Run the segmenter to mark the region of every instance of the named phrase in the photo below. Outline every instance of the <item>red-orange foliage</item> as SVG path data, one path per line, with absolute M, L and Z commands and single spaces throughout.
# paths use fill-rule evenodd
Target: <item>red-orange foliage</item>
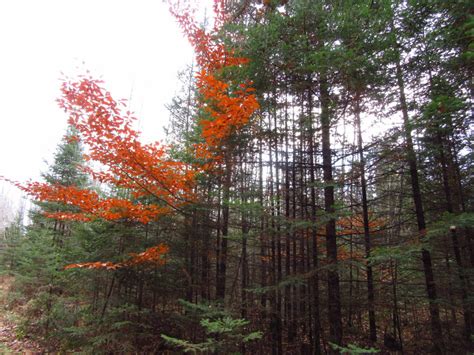
M 100 196 L 97 192 L 70 186 L 53 185 L 36 182 L 16 185 L 37 200 L 61 203 L 76 207 L 76 211 L 46 213 L 47 217 L 64 220 L 90 221 L 96 218 L 111 220 L 125 219 L 146 224 L 194 199 L 195 176 L 197 172 L 208 169 L 215 162 L 220 162 L 222 157 L 220 153 L 228 138 L 248 123 L 258 104 L 250 82 L 240 83 L 224 76 L 223 69 L 245 65 L 249 60 L 238 56 L 231 50 L 227 49 L 217 35 L 225 20 L 225 13 L 222 1 L 216 0 L 214 8 L 216 14 L 214 27 L 209 33 L 197 25 L 190 11 L 172 7 L 171 11 L 177 19 L 194 48 L 200 69 L 196 77 L 198 89 L 202 98 L 201 108 L 207 117 L 200 120 L 204 143 L 195 146 L 195 157 L 208 160 L 204 166 L 193 166 L 170 159 L 166 148 L 158 143 L 142 144 L 139 140 L 139 132 L 133 129 L 134 117 L 126 109 L 125 101 L 117 101 L 101 86 L 101 82 L 89 76 L 82 76 L 77 80 L 64 80 L 61 88 L 62 94 L 57 103 L 69 114 L 69 124 L 76 128 L 79 136 L 70 139 L 80 139 L 87 148 L 87 159 L 98 163 L 106 169 L 99 172 L 86 169 L 97 181 L 125 189 L 131 193 L 133 199 Z M 126 263 L 97 262 L 71 265 L 66 268 L 79 267 L 113 269 L 153 260 L 167 252 L 167 247 L 159 245 L 133 257 Z M 155 202 L 139 202 L 151 196 Z
M 158 216 L 169 212 L 168 206 L 160 206 L 153 204 L 143 204 L 139 202 L 133 202 L 127 199 L 111 198 L 102 198 L 93 190 L 78 189 L 77 187 L 71 186 L 52 185 L 44 183 L 33 182 L 21 187 L 26 192 L 30 194 L 35 200 L 42 201 L 56 202 L 76 207 L 80 210 L 77 212 L 68 212 L 64 211 L 56 212 L 49 212 L 45 213 L 46 217 L 62 220 L 91 221 L 96 218 L 101 218 L 107 220 L 111 220 L 126 219 L 146 224 Z
M 142 144 L 138 139 L 139 133 L 131 127 L 135 119 L 128 111 L 124 112 L 118 107 L 125 106 L 123 101 L 117 102 L 100 86 L 100 82 L 89 78 L 82 78 L 77 82 L 64 81 L 62 87 L 62 97 L 58 100 L 60 106 L 70 114 L 69 121 L 80 133 L 82 140 L 89 149 L 88 158 L 100 163 L 108 169 L 99 173 L 91 172 L 96 180 L 132 190 L 135 197 L 152 195 L 162 201 L 170 207 L 174 207 L 192 198 L 195 170 L 184 163 L 172 160 L 168 157 L 166 148 L 158 143 Z
M 100 82 L 88 77 L 82 77 L 77 81 L 64 81 L 62 87 L 62 97 L 58 100 L 60 105 L 69 115 L 69 124 L 75 127 L 80 137 L 74 137 L 84 142 L 88 150 L 87 159 L 100 163 L 104 170 L 95 173 L 92 169 L 86 169 L 96 180 L 130 191 L 133 199 L 110 197 L 102 197 L 95 191 L 71 186 L 53 185 L 45 183 L 32 182 L 25 184 L 14 184 L 38 201 L 56 202 L 75 207 L 73 211 L 45 212 L 47 217 L 63 220 L 90 221 L 97 218 L 108 220 L 116 220 L 125 219 L 146 224 L 167 213 L 178 208 L 193 199 L 194 176 L 197 170 L 183 163 L 170 159 L 165 148 L 157 143 L 151 144 L 143 144 L 138 140 L 139 134 L 132 126 L 134 119 L 128 111 L 124 113 L 119 106 L 125 106 L 123 101 L 117 102 L 100 86 Z M 66 268 L 78 267 L 115 269 L 153 261 L 159 264 L 163 262 L 161 256 L 167 252 L 167 247 L 161 244 L 134 256 L 128 261 L 116 264 L 109 262 L 97 262 L 71 265 Z M 142 197 L 151 197 L 160 202 L 150 203 L 140 202 Z
M 338 229 L 337 233 L 339 236 L 352 235 L 364 235 L 364 225 L 363 218 L 362 214 L 355 214 L 351 216 L 339 218 L 336 223 Z M 382 228 L 385 224 L 384 220 L 380 218 L 374 217 L 372 213 L 369 213 L 369 229 L 372 233 L 376 232 Z
M 72 138 L 81 140 L 88 149 L 87 159 L 100 163 L 104 170 L 96 172 L 91 169 L 85 169 L 98 181 L 129 190 L 135 201 L 128 199 L 100 197 L 95 191 L 82 189 L 71 186 L 52 185 L 44 183 L 15 184 L 21 189 L 37 200 L 42 201 L 58 202 L 77 207 L 77 212 L 67 212 L 47 213 L 48 217 L 64 220 L 89 221 L 99 217 L 108 220 L 128 219 L 146 224 L 160 216 L 178 208 L 193 199 L 194 179 L 197 169 L 181 162 L 175 161 L 169 158 L 166 148 L 156 143 L 143 145 L 138 139 L 140 134 L 132 128 L 134 118 L 128 111 L 124 112 L 119 108 L 126 105 L 123 101 L 117 102 L 100 86 L 100 82 L 88 77 L 82 77 L 77 81 L 64 81 L 62 87 L 62 96 L 58 101 L 60 106 L 69 114 L 69 123 L 76 128 L 80 137 Z M 137 199 L 145 196 L 156 198 L 160 203 L 138 203 Z
M 169 249 L 165 244 L 161 244 L 147 249 L 143 252 L 138 254 L 134 253 L 130 254 L 131 258 L 123 262 L 118 263 L 106 262 L 93 262 L 73 264 L 67 265 L 65 269 L 79 268 L 98 269 L 106 269 L 111 270 L 138 265 L 148 265 L 152 266 L 157 265 L 164 265 L 166 261 L 165 255 L 168 253 Z
M 201 69 L 196 76 L 198 90 L 202 97 L 201 107 L 208 117 L 201 119 L 199 123 L 202 128 L 202 136 L 206 144 L 205 146 L 199 145 L 197 149 L 201 156 L 208 157 L 212 156 L 217 162 L 222 157 L 219 153 L 225 144 L 227 139 L 249 122 L 251 116 L 259 107 L 258 101 L 253 93 L 252 83 L 250 81 L 238 82 L 234 79 L 226 78 L 223 71 L 233 67 L 238 67 L 248 63 L 248 59 L 236 55 L 234 51 L 226 48 L 219 36 L 219 32 L 226 21 L 226 14 L 223 0 L 214 0 L 214 7 L 215 17 L 213 29 L 208 32 L 196 23 L 192 15 L 194 12 L 188 7 L 180 8 L 178 4 L 171 7 L 171 11 L 176 18 L 195 50 L 197 63 Z

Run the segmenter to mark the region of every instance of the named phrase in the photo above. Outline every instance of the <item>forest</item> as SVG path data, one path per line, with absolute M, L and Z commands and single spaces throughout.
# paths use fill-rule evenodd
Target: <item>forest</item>
M 20 182 L 1 176 L 34 200 L 34 209 L 19 212 L 15 220 L 0 233 L 0 277 L 4 282 L 0 323 L 8 321 L 17 340 L 34 342 L 42 353 L 141 354 L 469 354 L 474 351 L 474 226 L 473 111 L 474 9 L 470 0 L 214 0 L 212 15 L 202 23 L 192 2 L 168 0 L 170 18 L 174 17 L 195 51 L 195 60 L 177 76 L 181 90 L 168 106 L 169 119 L 165 141 L 144 143 L 136 126 L 137 119 L 125 101 L 107 90 L 107 84 L 89 74 L 62 78 L 58 110 L 63 110 L 69 127 L 41 181 Z

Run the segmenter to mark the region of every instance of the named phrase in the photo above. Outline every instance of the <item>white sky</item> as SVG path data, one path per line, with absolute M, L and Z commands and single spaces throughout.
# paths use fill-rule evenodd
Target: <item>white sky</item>
M 40 172 L 48 170 L 45 161 L 51 162 L 55 149 L 65 132 L 67 117 L 58 107 L 55 101 L 59 94 L 60 71 L 72 76 L 80 68 L 89 69 L 94 75 L 103 79 L 106 87 L 116 99 L 132 97 L 131 106 L 140 120 L 140 128 L 144 133 L 147 140 L 163 137 L 162 127 L 166 125 L 168 116 L 164 105 L 169 102 L 178 89 L 177 72 L 191 63 L 193 56 L 191 49 L 163 0 L 0 0 L 0 174 L 17 181 L 38 180 Z M 18 201 L 19 193 L 0 181 L 0 193 Z

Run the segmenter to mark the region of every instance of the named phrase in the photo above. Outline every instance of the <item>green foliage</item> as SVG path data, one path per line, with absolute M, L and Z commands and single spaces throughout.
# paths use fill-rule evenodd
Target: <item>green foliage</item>
M 259 295 L 266 294 L 270 294 L 276 290 L 283 290 L 289 286 L 296 287 L 306 285 L 311 278 L 314 274 L 314 270 L 313 272 L 309 272 L 305 274 L 290 276 L 286 277 L 275 285 L 267 286 L 258 286 L 246 289 L 246 291 L 252 293 Z
M 24 237 L 25 231 L 23 225 L 23 215 L 22 211 L 20 211 L 13 222 L 8 225 L 2 233 L 3 241 L 2 240 L 3 248 L 0 248 L 0 274 L 7 272 L 16 265 L 17 260 L 16 255 L 17 248 L 19 244 Z
M 421 250 L 421 246 L 416 244 L 409 245 L 403 244 L 404 245 L 392 246 L 385 246 L 377 247 L 372 251 L 371 255 L 368 259 L 372 265 L 382 262 L 393 260 L 403 263 L 409 263 L 413 258 L 418 256 L 418 255 Z
M 474 213 L 466 212 L 467 213 L 456 214 L 446 213 L 437 221 L 431 224 L 428 229 L 427 237 L 433 238 L 441 236 L 450 234 L 450 228 L 453 226 L 460 229 L 467 228 L 474 228 Z
M 143 344 L 152 343 L 151 327 L 147 325 L 147 319 L 150 314 L 150 310 L 140 310 L 136 305 L 125 303 L 110 308 L 103 318 L 93 314 L 89 313 L 85 319 L 87 323 L 80 327 L 68 328 L 71 335 L 77 334 L 83 343 L 81 348 L 92 353 L 115 353 L 132 352 L 139 348 Z
M 193 303 L 180 299 L 179 304 L 183 306 L 186 312 L 187 316 L 194 319 L 194 320 L 198 320 L 204 317 L 207 318 L 220 318 L 225 317 L 229 314 L 222 306 L 221 304 L 212 302 L 206 303 Z
M 53 184 L 58 183 L 67 186 L 76 186 L 81 187 L 87 185 L 87 177 L 85 173 L 81 171 L 81 167 L 84 163 L 83 152 L 80 142 L 75 138 L 76 132 L 73 127 L 69 127 L 68 131 L 62 142 L 58 146 L 54 158 L 54 162 L 50 167 L 48 173 L 42 175 L 46 181 Z
M 339 351 L 340 354 L 348 354 L 352 355 L 363 354 L 371 354 L 378 353 L 381 351 L 374 348 L 362 348 L 354 344 L 348 344 L 348 346 L 347 347 L 341 346 L 338 345 L 330 342 L 330 346 L 335 350 Z
M 215 351 L 215 343 L 212 339 L 208 339 L 206 342 L 195 344 L 188 341 L 175 338 L 162 334 L 162 338 L 169 344 L 174 347 L 181 349 L 184 353 L 196 353 L 210 351 Z
M 160 336 L 170 345 L 183 351 L 192 353 L 210 351 L 217 351 L 225 353 L 230 353 L 239 350 L 240 345 L 261 339 L 263 335 L 260 331 L 248 331 L 249 320 L 233 318 L 227 311 L 217 304 L 194 304 L 181 300 L 181 303 L 189 313 L 187 318 L 192 322 L 198 320 L 204 332 L 203 336 L 206 338 L 201 342 L 197 343 L 164 334 Z
M 230 317 L 226 317 L 212 321 L 209 319 L 202 319 L 200 323 L 203 328 L 205 329 L 206 333 L 211 334 L 220 334 L 229 333 L 233 332 L 236 328 L 240 328 L 248 324 L 249 322 L 243 319 L 233 319 Z

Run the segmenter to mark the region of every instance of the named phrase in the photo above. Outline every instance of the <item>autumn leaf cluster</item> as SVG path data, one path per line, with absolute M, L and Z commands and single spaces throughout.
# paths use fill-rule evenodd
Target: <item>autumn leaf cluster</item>
M 94 163 L 83 169 L 98 183 L 113 187 L 117 191 L 126 191 L 129 197 L 108 196 L 91 189 L 36 182 L 24 184 L 16 183 L 19 188 L 38 201 L 54 202 L 73 207 L 66 211 L 44 212 L 47 218 L 87 222 L 97 219 L 112 221 L 124 220 L 145 224 L 155 221 L 161 216 L 180 210 L 183 206 L 196 200 L 195 194 L 196 176 L 221 162 L 228 139 L 249 123 L 250 118 L 259 106 L 250 81 L 241 81 L 226 74 L 227 70 L 245 65 L 249 60 L 235 54 L 234 50 L 227 48 L 218 34 L 226 20 L 222 1 L 215 1 L 214 8 L 216 16 L 213 30 L 207 31 L 198 25 L 190 8 L 171 7 L 171 12 L 175 17 L 195 50 L 199 70 L 196 76 L 196 85 L 200 95 L 201 117 L 196 119 L 201 127 L 203 141 L 194 146 L 195 155 L 198 161 L 204 159 L 205 163 L 188 164 L 171 158 L 168 147 L 158 143 L 142 144 L 139 139 L 140 133 L 133 128 L 136 119 L 127 108 L 126 100 L 115 100 L 109 92 L 103 88 L 102 83 L 89 75 L 80 76 L 74 80 L 63 78 L 58 104 L 68 115 L 68 123 L 77 132 L 77 136 L 70 136 L 69 141 L 81 141 L 86 147 L 85 159 Z M 166 246 L 160 245 L 132 257 L 128 262 L 118 264 L 103 262 L 76 264 L 69 267 L 103 268 L 113 269 L 156 259 L 168 251 Z M 96 170 L 90 166 L 100 166 Z

